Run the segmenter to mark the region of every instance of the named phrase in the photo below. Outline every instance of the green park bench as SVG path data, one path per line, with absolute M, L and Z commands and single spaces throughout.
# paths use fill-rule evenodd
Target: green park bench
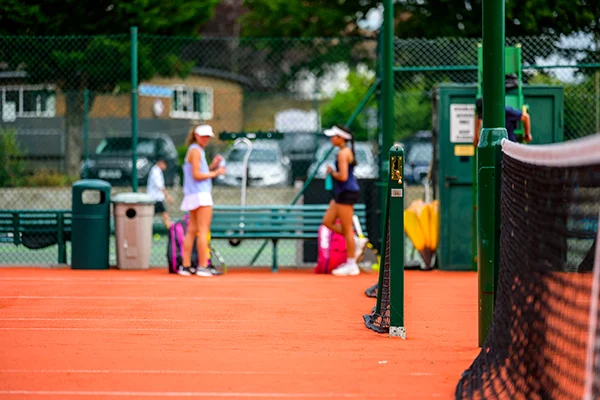
M 242 240 L 258 240 L 263 239 L 272 242 L 272 271 L 277 271 L 278 265 L 277 245 L 279 240 L 302 240 L 317 239 L 318 230 L 325 212 L 328 208 L 328 204 L 310 204 L 308 205 L 250 205 L 243 206 L 217 205 L 213 206 L 213 217 L 211 227 L 211 239 L 221 239 L 236 243 Z M 355 214 L 359 219 L 363 232 L 366 232 L 366 204 L 356 204 L 354 208 Z M 166 232 L 161 222 L 154 224 L 154 233 L 160 233 Z
M 214 206 L 211 233 L 212 239 L 223 239 L 234 243 L 244 240 L 267 240 L 272 242 L 272 270 L 276 271 L 278 267 L 277 246 L 279 240 L 302 240 L 317 239 L 318 230 L 328 204 L 310 204 L 308 205 L 290 205 Z M 58 263 L 66 263 L 66 243 L 71 237 L 72 210 L 0 210 L 0 243 L 25 244 L 30 248 L 40 248 L 58 243 Z M 354 210 L 360 222 L 362 230 L 366 233 L 366 205 L 356 203 Z M 153 224 L 154 233 L 166 234 L 166 230 L 160 221 Z M 114 232 L 114 224 L 111 222 L 111 232 Z
M 0 210 L 0 243 L 11 243 L 15 245 L 24 245 L 29 248 L 34 249 L 42 248 L 54 244 L 58 244 L 58 263 L 62 264 L 66 263 L 66 242 L 71 239 L 72 214 L 71 210 Z

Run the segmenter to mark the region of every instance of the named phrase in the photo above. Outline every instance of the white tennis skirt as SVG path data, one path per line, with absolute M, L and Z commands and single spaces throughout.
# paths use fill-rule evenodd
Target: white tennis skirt
M 209 206 L 213 206 L 213 201 L 211 192 L 199 192 L 201 193 L 196 193 L 185 195 L 181 204 L 180 209 L 183 211 L 191 211 L 201 207 Z

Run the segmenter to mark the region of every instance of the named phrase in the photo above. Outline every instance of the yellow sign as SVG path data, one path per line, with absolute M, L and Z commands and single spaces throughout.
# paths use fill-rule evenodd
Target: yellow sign
M 391 159 L 391 176 L 392 180 L 397 180 L 398 184 L 402 184 L 402 158 L 401 156 L 395 157 L 397 156 L 392 156 Z
M 473 145 L 455 145 L 454 148 L 454 155 L 457 156 L 474 156 L 475 149 Z

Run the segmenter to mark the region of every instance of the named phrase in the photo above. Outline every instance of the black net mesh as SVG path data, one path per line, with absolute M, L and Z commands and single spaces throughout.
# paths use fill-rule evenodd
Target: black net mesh
M 381 280 L 380 278 L 381 288 L 380 293 L 378 293 L 378 302 L 371 314 L 366 314 L 363 316 L 366 327 L 376 332 L 381 333 L 388 333 L 390 328 L 390 251 L 389 253 L 390 245 L 389 222 L 387 223 L 387 231 L 385 237 L 385 242 L 384 261 L 380 270 Z
M 378 289 L 378 285 L 377 283 L 369 287 L 365 290 L 365 295 L 368 297 L 375 298 L 377 297 Z
M 480 354 L 463 374 L 456 388 L 456 399 L 482 399 L 495 398 L 518 399 L 583 399 L 586 380 L 593 381 L 593 398 L 599 398 L 598 385 L 600 368 L 586 368 L 590 331 L 598 337 L 597 312 L 590 312 L 590 306 L 600 300 L 592 293 L 600 207 L 600 164 L 582 167 L 543 167 L 522 162 L 504 154 L 502 165 L 500 268 L 493 320 L 486 340 Z M 594 356 L 597 365 L 600 349 L 596 344 Z

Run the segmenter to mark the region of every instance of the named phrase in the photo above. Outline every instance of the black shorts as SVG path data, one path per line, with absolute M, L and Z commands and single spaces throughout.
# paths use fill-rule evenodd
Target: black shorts
M 334 196 L 334 201 L 339 204 L 352 205 L 356 204 L 359 200 L 360 194 L 359 192 L 346 191 L 344 191 Z
M 155 215 L 157 214 L 161 214 L 167 211 L 164 205 L 164 202 L 160 201 L 157 201 L 155 204 Z

